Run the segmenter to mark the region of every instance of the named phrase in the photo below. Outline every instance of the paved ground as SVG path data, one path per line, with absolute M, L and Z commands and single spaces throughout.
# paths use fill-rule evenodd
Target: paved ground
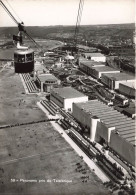
M 17 195 L 21 194 L 23 195 L 27 194 L 32 195 L 32 194 L 41 195 L 69 195 L 84 194 L 91 195 L 95 194 L 100 195 L 104 195 L 109 194 L 108 190 L 103 185 L 99 179 L 89 168 L 85 163 L 75 152 L 71 147 L 57 131 L 55 131 L 49 122 L 45 122 L 29 125 L 19 126 L 10 128 L 0 129 L 0 194 L 4 195 L 9 194 Z M 40 96 L 24 95 L 24 90 L 19 75 L 14 74 L 12 70 L 5 71 L 0 73 L 0 125 L 20 123 L 41 120 L 46 118 L 45 114 L 36 106 L 36 102 L 39 100 Z M 56 182 L 52 179 L 59 179 L 64 181 Z M 39 180 L 43 180 L 40 184 Z M 71 182 L 69 184 L 65 181 Z M 82 178 L 86 176 L 88 178 Z M 25 180 L 30 182 L 23 181 Z

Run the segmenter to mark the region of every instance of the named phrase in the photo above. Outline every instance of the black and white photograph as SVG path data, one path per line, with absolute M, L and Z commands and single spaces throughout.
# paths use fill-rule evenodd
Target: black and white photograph
M 135 121 L 136 116 L 135 107 L 136 82 L 135 71 L 135 48 L 136 42 L 135 19 L 135 0 L 0 0 L 0 195 L 135 195 L 136 160 L 135 155 L 136 142 Z

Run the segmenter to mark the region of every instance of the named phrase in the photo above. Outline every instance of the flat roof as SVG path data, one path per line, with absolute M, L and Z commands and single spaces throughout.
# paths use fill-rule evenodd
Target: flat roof
M 82 97 L 89 97 L 87 96 L 82 93 L 71 87 L 64 87 L 62 88 L 55 88 L 54 87 L 53 92 L 65 99 L 75 98 Z
M 128 81 L 126 80 L 135 80 L 135 77 L 126 73 L 121 73 L 123 72 L 119 73 L 115 73 L 117 74 L 111 73 L 107 73 L 109 74 L 104 73 L 105 76 L 109 78 L 112 78 L 112 80 L 118 80 L 119 81 L 124 80 Z
M 118 73 L 116 72 L 120 73 L 120 70 L 115 69 L 108 66 L 104 66 L 100 67 L 94 67 L 92 68 L 99 72 L 103 72 L 107 71 L 112 72 L 110 71 L 114 72 Z M 115 73 L 110 73 L 113 74 Z M 109 73 L 108 72 L 108 74 L 109 74 Z
M 92 57 L 106 57 L 101 53 L 95 53 L 89 52 L 91 53 L 85 52 L 84 51 L 84 55 Z
M 110 107 L 107 105 L 103 103 L 98 100 L 88 100 L 90 101 L 79 103 L 73 103 L 83 111 L 89 114 L 91 118 L 92 117 L 95 116 L 99 118 L 101 122 L 105 124 L 108 128 L 113 127 L 115 127 L 115 130 L 117 130 L 119 135 L 123 138 L 130 142 L 132 144 L 133 144 L 129 139 L 128 140 L 129 136 L 134 136 L 135 125 L 135 121 L 120 113 L 116 110 L 113 109 L 115 108 Z M 121 136 L 123 135 L 128 135 L 126 136 Z
M 80 64 L 82 64 L 89 67 L 98 66 L 105 66 L 105 62 L 98 62 L 91 60 L 83 60 L 83 58 L 80 62 Z
M 41 82 L 50 81 L 58 81 L 58 80 L 54 75 L 50 74 L 40 74 L 42 75 L 38 75 L 38 77 Z
M 125 83 L 121 83 L 120 82 L 119 87 L 121 86 L 125 86 L 136 89 L 136 85 L 135 82 L 127 82 Z

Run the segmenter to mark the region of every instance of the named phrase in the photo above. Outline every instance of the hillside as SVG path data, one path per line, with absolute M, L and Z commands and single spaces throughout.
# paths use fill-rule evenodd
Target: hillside
M 115 39 L 117 36 L 123 38 L 127 37 L 127 39 L 130 38 L 132 38 L 135 27 L 133 22 L 132 24 L 122 24 L 102 25 L 88 25 L 83 26 L 83 24 L 80 28 L 79 35 L 80 38 L 88 40 L 93 40 L 99 37 L 100 40 L 106 37 L 106 38 Z M 61 40 L 65 39 L 72 38 L 74 34 L 75 28 L 75 26 L 28 26 L 30 27 L 26 27 L 27 32 L 33 37 L 36 38 L 40 38 L 63 39 Z M 18 28 L 16 27 L 1 27 L 0 30 L 0 38 L 3 38 L 12 37 L 13 34 L 17 34 L 18 30 Z

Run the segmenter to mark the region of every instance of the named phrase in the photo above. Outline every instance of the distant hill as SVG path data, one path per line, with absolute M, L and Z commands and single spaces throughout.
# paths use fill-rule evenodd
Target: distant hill
M 132 24 L 120 24 L 100 25 L 81 25 L 80 27 L 79 36 L 83 39 L 91 40 L 92 39 L 96 39 L 96 37 L 100 37 L 105 39 L 105 35 L 107 37 L 113 38 L 117 36 L 123 37 L 132 38 L 135 27 L 134 23 L 130 23 Z M 69 38 L 73 37 L 75 29 L 75 26 L 30 26 L 26 27 L 27 32 L 33 37 L 36 38 L 60 38 Z M 5 38 L 3 37 L 9 38 L 7 37 L 12 37 L 13 34 L 17 34 L 18 32 L 18 28 L 16 27 L 0 27 L 0 38 Z

